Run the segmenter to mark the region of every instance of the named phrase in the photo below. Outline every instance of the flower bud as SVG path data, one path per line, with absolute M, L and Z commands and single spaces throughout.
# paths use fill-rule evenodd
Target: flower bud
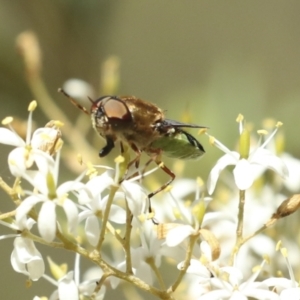
M 239 148 L 240 158 L 242 158 L 247 159 L 249 155 L 250 147 L 250 134 L 248 130 L 247 129 L 243 129 L 242 133 L 240 135 L 239 144 Z

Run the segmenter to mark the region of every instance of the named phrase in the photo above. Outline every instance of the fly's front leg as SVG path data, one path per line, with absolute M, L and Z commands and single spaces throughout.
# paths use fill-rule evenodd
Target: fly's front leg
M 99 152 L 99 156 L 102 157 L 103 157 L 110 153 L 111 151 L 114 147 L 114 139 L 112 137 L 108 136 L 106 138 L 106 144 Z
M 136 155 L 134 159 L 133 159 L 127 164 L 126 169 L 124 173 L 123 179 L 121 182 L 126 179 L 126 180 L 131 178 L 134 177 L 135 174 L 132 175 L 128 178 L 126 178 L 126 177 L 131 166 L 134 165 L 137 167 L 138 167 L 141 155 L 141 151 L 133 144 L 131 145 L 130 145 L 132 149 Z M 124 148 L 124 146 L 121 141 L 121 152 L 123 156 L 127 155 L 128 160 L 130 159 L 128 151 L 128 149 Z

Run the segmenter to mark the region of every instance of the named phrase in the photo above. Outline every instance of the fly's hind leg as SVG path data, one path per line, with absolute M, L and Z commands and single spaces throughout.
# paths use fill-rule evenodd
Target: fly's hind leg
M 154 161 L 164 172 L 170 176 L 170 179 L 164 184 L 161 187 L 154 191 L 149 194 L 148 193 L 149 207 L 149 214 L 151 214 L 153 213 L 151 203 L 151 198 L 157 194 L 162 191 L 170 185 L 176 177 L 174 173 L 166 166 L 164 164 L 159 158 L 156 158 Z M 152 217 L 152 221 L 154 224 L 158 224 L 158 222 L 153 218 Z M 149 162 L 150 163 L 152 160 Z

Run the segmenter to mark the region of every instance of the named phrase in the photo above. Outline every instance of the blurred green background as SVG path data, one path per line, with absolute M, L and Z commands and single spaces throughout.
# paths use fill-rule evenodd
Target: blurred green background
M 240 112 L 260 130 L 263 118 L 271 117 L 284 123 L 283 129 L 286 135 L 286 150 L 299 158 L 300 66 L 300 1 L 260 0 L 243 1 L 237 0 L 218 1 L 212 0 L 203 1 L 181 0 L 130 1 L 60 0 L 45 1 L 33 0 L 18 0 L 10 1 L 0 0 L 0 105 L 0 119 L 12 114 L 27 119 L 27 106 L 33 95 L 26 82 L 23 59 L 17 53 L 15 43 L 16 37 L 25 30 L 32 30 L 38 37 L 42 53 L 42 76 L 49 92 L 57 104 L 73 121 L 80 113 L 56 91 L 67 79 L 76 77 L 88 82 L 99 92 L 101 65 L 109 56 L 114 55 L 120 59 L 120 83 L 117 93 L 121 95 L 133 95 L 155 103 L 166 110 L 169 118 L 181 120 L 184 111 L 189 113 L 191 122 L 209 126 L 210 133 L 232 148 L 237 140 L 238 130 L 235 118 Z M 11 241 L 2 241 L 0 270 L 7 272 L 7 276 L 1 276 L 1 290 L 8 288 L 6 299 L 20 299 L 20 294 L 25 277 L 12 272 L 8 258 L 12 249 Z M 205 180 L 214 160 L 222 154 L 209 145 L 206 136 L 199 139 L 207 151 L 205 158 L 195 166 L 187 163 L 186 174 L 190 176 L 201 175 Z M 49 119 L 38 109 L 33 116 L 39 125 L 45 124 Z M 1 147 L 1 177 L 6 175 L 6 156 Z M 26 300 L 38 292 L 36 285 L 26 292 Z M 47 284 L 39 289 L 46 294 L 53 289 Z

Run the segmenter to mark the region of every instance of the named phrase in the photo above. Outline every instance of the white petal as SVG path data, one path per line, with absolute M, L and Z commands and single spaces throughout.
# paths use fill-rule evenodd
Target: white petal
M 115 223 L 120 224 L 125 224 L 126 220 L 126 213 L 124 209 L 116 205 L 112 204 L 111 209 L 109 215 L 109 220 Z
M 207 181 L 207 185 L 208 193 L 211 194 L 212 194 L 215 188 L 217 181 L 222 170 L 229 165 L 234 165 L 238 162 L 239 156 L 240 155 L 236 152 L 232 151 L 232 152 L 226 154 L 219 159 L 216 164 L 213 168 L 210 173 Z
M 79 300 L 78 288 L 77 287 L 73 279 L 73 272 L 70 272 L 60 280 L 58 288 L 59 299 L 62 300 L 71 300 L 69 299 L 75 300 Z
M 195 233 L 195 229 L 193 228 L 189 225 L 181 225 L 179 226 L 174 228 L 169 231 L 166 237 L 166 243 L 169 247 L 173 247 L 178 245 L 179 244 L 185 239 L 192 234 Z
M 99 240 L 100 233 L 99 222 L 96 216 L 92 215 L 94 216 L 91 216 L 86 219 L 85 228 L 86 236 L 89 242 L 92 246 L 96 246 Z
M 19 228 L 22 229 L 26 228 L 29 229 L 27 226 L 27 214 L 33 207 L 37 203 L 41 201 L 41 199 L 34 195 L 28 197 L 17 207 L 16 212 L 16 222 Z
M 8 163 L 10 171 L 15 177 L 22 177 L 27 168 L 26 154 L 27 150 L 24 149 L 26 148 L 19 147 L 17 148 L 16 148 L 9 153 L 8 159 Z
M 288 178 L 284 181 L 284 185 L 292 192 L 296 192 L 300 190 L 300 160 L 295 158 L 290 155 L 286 153 L 281 154 L 281 158 L 287 167 L 288 169 L 289 174 Z
M 114 184 L 114 180 L 112 176 L 112 172 L 111 171 L 107 171 L 102 174 L 91 179 L 86 183 L 86 187 L 90 190 L 94 198 L 100 194 L 106 189 L 110 187 L 110 186 Z
M 288 176 L 288 170 L 284 162 L 270 151 L 266 149 L 259 148 L 252 154 L 254 155 L 250 155 L 249 160 L 252 164 L 256 164 L 264 166 L 272 170 L 277 173 L 284 178 Z
M 77 231 L 78 219 L 78 211 L 77 207 L 74 202 L 69 199 L 65 199 L 63 203 L 63 207 L 68 220 L 68 228 L 69 232 L 75 235 L 77 234 L 76 229 Z
M 15 248 L 12 252 L 11 257 L 11 263 L 13 268 L 16 272 L 21 273 L 27 275 L 28 275 L 28 273 L 27 271 L 24 263 L 20 262 L 16 249 Z
M 279 289 L 286 288 L 291 288 L 294 284 L 294 282 L 286 278 L 282 277 L 271 277 L 267 279 L 262 282 L 267 285 L 269 287 L 276 287 L 276 289 L 281 288 Z
M 18 237 L 14 239 L 14 248 L 16 251 L 19 261 L 25 264 L 27 263 L 33 259 L 35 259 L 35 256 L 39 257 L 38 256 L 38 252 L 35 247 L 33 241 L 26 238 Z
M 292 288 L 284 290 L 281 292 L 280 297 L 281 300 L 300 299 L 300 289 L 299 287 L 295 288 L 297 287 L 293 288 Z
M 206 294 L 201 296 L 200 299 L 203 300 L 215 300 L 226 299 L 230 299 L 229 297 L 231 296 L 231 292 L 228 291 L 224 289 L 217 290 L 211 291 Z
M 194 259 L 191 259 L 190 264 L 190 265 L 187 270 L 187 273 L 197 275 L 201 277 L 205 281 L 201 281 L 204 282 L 208 279 L 210 279 L 211 275 L 210 271 L 198 260 Z M 180 271 L 183 268 L 184 262 L 179 263 L 177 267 Z
M 33 149 L 31 152 L 33 158 L 36 163 L 39 170 L 40 171 L 44 174 L 46 174 L 49 172 L 53 173 L 55 163 L 53 158 L 48 154 L 42 151 L 37 149 Z
M 26 238 L 17 237 L 14 242 L 14 250 L 11 256 L 11 260 L 13 267 L 16 271 L 21 273 L 28 274 L 30 278 L 34 281 L 39 279 L 44 273 L 45 269 L 44 262 L 40 253 L 36 248 L 33 241 Z M 25 264 L 28 267 L 25 270 Z
M 135 182 L 131 182 L 126 180 L 122 182 L 122 187 L 125 193 L 126 198 L 130 210 L 134 216 L 138 216 L 143 212 L 145 211 L 145 208 L 147 204 L 147 196 L 145 192 L 140 185 Z
M 77 181 L 73 180 L 75 181 L 69 181 L 65 182 L 62 184 L 57 188 L 57 193 L 60 197 L 60 195 L 64 195 L 69 192 L 72 191 L 77 191 L 84 188 L 86 186 L 81 182 Z
M 222 267 L 222 271 L 223 271 L 229 275 L 229 281 L 232 286 L 236 285 L 238 286 L 240 282 L 241 282 L 243 278 L 243 274 L 242 274 L 241 270 L 238 269 L 234 267 L 229 267 L 230 266 L 226 267 Z
M 58 132 L 56 129 L 48 127 L 42 127 L 44 128 L 39 128 L 35 130 L 32 136 L 31 141 L 31 146 L 36 149 L 42 149 L 45 144 L 53 142 L 56 138 L 58 134 Z
M 78 191 L 78 203 L 83 205 L 86 204 L 87 204 L 93 201 L 93 196 L 90 191 L 86 188 L 84 186 L 84 188 Z
M 34 260 L 33 260 L 27 264 L 27 268 L 29 275 L 31 279 L 31 280 L 36 281 L 44 274 L 45 270 L 45 266 L 44 262 L 42 258 Z
M 10 130 L 6 128 L 0 128 L 0 143 L 13 146 L 19 147 L 23 147 L 26 145 L 23 139 L 20 138 L 17 134 Z
M 78 223 L 82 222 L 84 220 L 90 216 L 93 215 L 93 211 L 92 211 L 88 209 L 81 211 L 78 216 Z
M 247 300 L 249 299 L 245 296 L 239 291 L 234 291 L 231 296 L 230 299 L 231 300 Z
M 47 199 L 48 191 L 47 180 L 45 174 L 40 172 L 40 171 L 27 170 L 23 177 L 24 178 L 35 188 L 42 194 L 45 200 Z
M 276 300 L 283 299 L 280 297 L 279 299 L 279 295 L 271 291 L 266 290 L 256 288 L 258 289 L 250 289 L 242 292 L 246 295 L 254 298 L 255 299 L 266 300 L 264 299 L 272 300 Z M 288 298 L 291 299 L 300 299 L 296 297 L 297 298 Z M 244 298 L 247 299 L 249 298 Z
M 46 201 L 42 206 L 39 213 L 38 220 L 38 229 L 40 234 L 44 240 L 48 242 L 52 242 L 54 240 L 56 232 L 56 214 L 55 210 L 56 204 L 51 201 Z
M 239 190 L 245 190 L 249 188 L 250 188 L 253 183 L 254 179 L 253 171 L 250 164 L 248 160 L 242 159 L 240 160 L 239 160 L 236 166 L 233 171 L 235 182 Z

